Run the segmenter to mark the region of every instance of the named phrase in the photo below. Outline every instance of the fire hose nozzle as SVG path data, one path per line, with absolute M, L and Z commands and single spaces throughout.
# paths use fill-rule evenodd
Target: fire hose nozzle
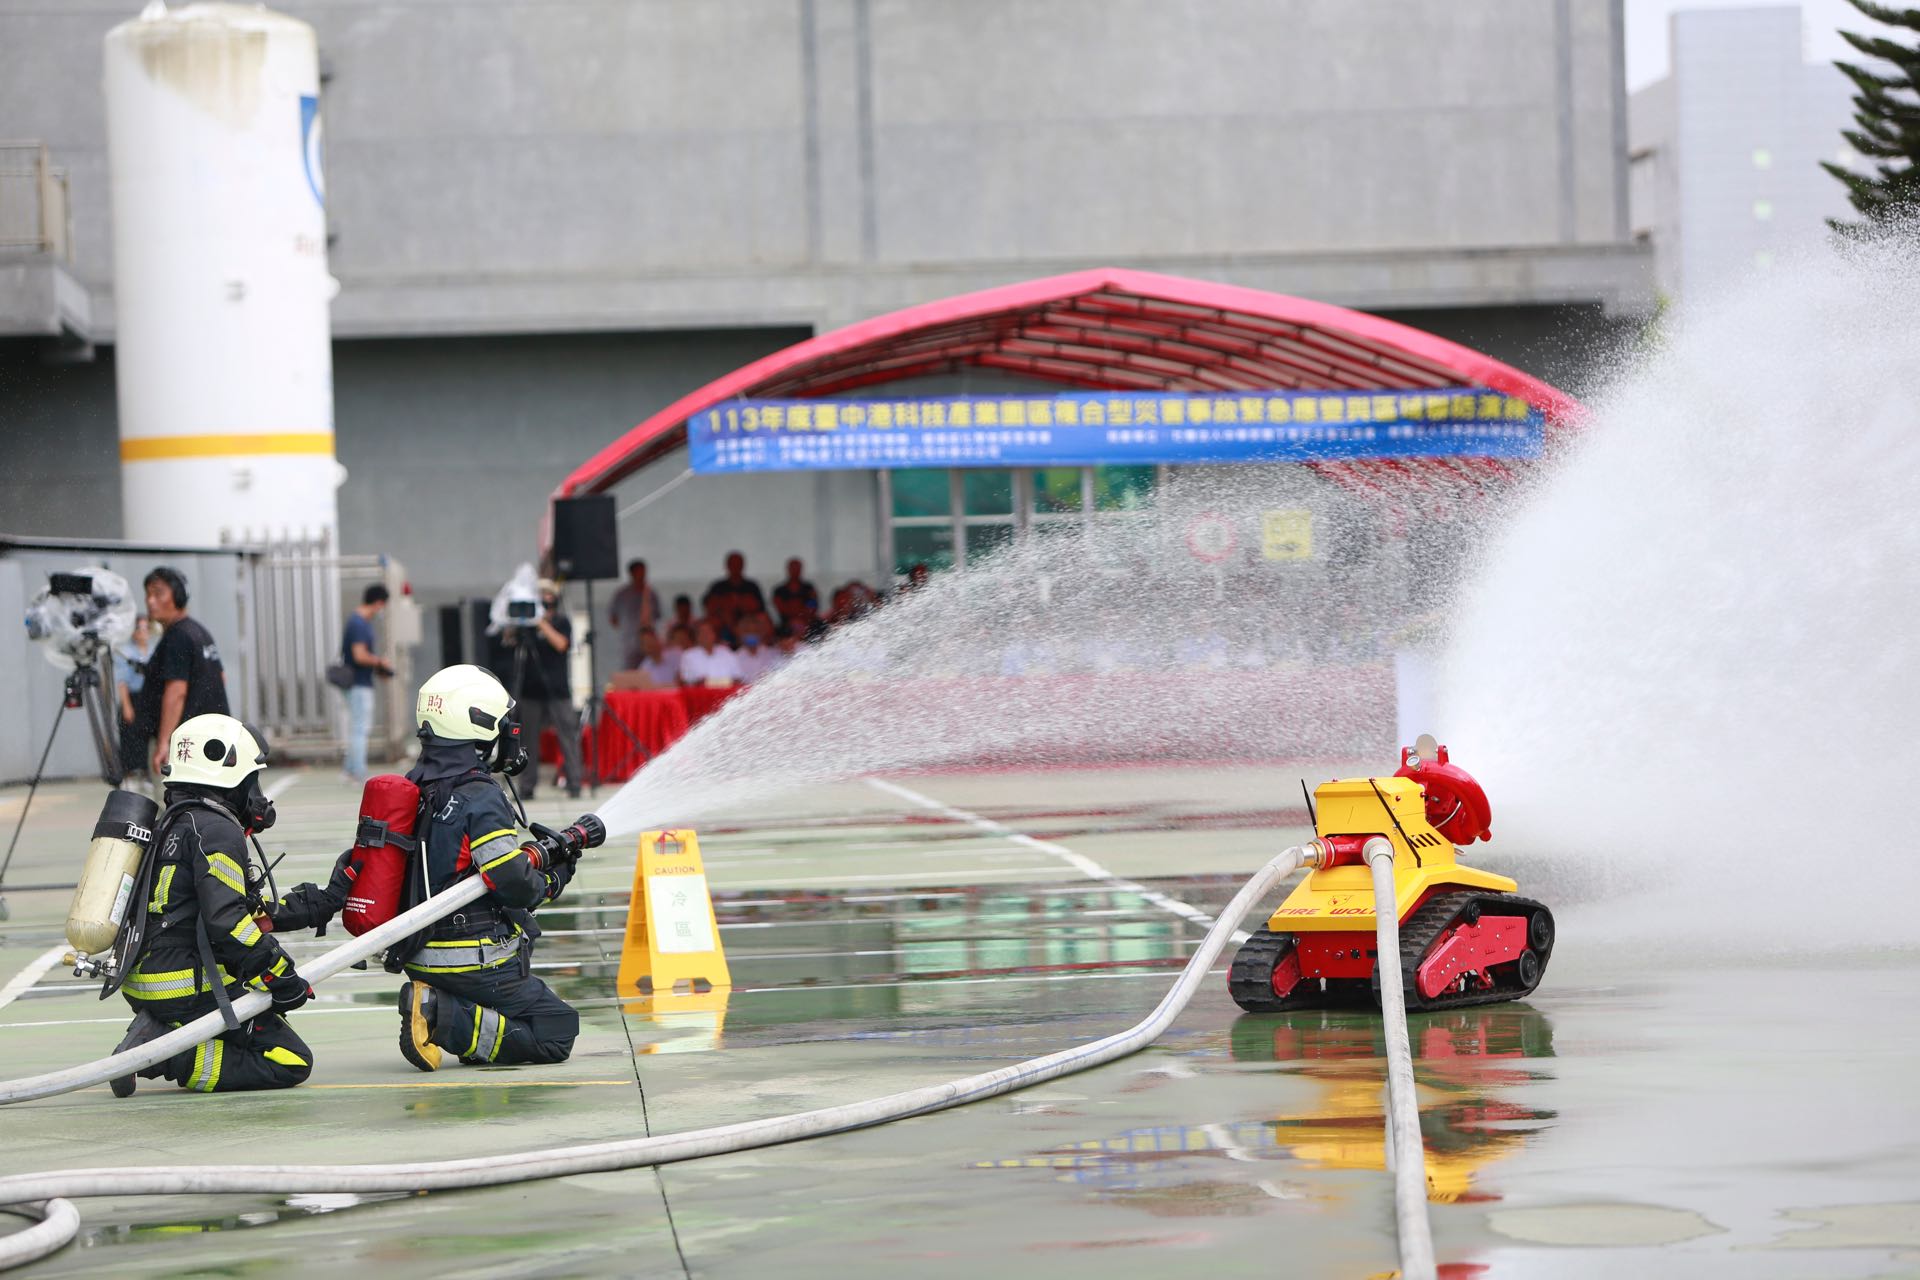
M 604 824 L 595 814 L 589 813 L 579 816 L 568 830 L 577 833 L 582 848 L 591 848 L 598 847 L 604 843 L 607 833 Z

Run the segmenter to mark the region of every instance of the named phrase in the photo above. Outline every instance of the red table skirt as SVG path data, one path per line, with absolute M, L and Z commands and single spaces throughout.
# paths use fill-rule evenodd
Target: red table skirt
M 590 728 L 583 725 L 582 739 L 603 782 L 623 781 L 631 776 L 647 759 L 666 750 L 695 724 L 745 687 L 737 686 L 726 688 L 693 687 L 673 689 L 613 691 L 606 694 L 596 741 Z M 559 763 L 558 741 L 550 729 L 543 733 L 540 751 L 542 761 Z
M 805 691 L 812 714 L 808 735 L 826 741 L 879 724 L 910 725 L 913 733 L 902 737 L 901 767 L 1091 765 L 1133 762 L 1393 759 L 1395 696 L 1392 668 L 1383 663 L 1227 672 L 1197 671 L 1018 677 L 932 677 L 914 680 L 820 681 Z M 665 750 L 703 718 L 742 690 L 738 687 L 609 692 L 594 748 L 603 780 L 627 779 L 644 761 L 614 714 L 653 756 Z M 982 745 L 978 722 L 984 714 L 1008 717 L 996 745 Z M 1087 734 L 1087 709 L 1107 708 L 1114 726 L 1111 734 Z M 943 742 L 966 755 L 943 755 Z M 542 759 L 557 758 L 543 740 Z M 1062 708 L 1058 718 L 1046 714 L 1050 704 Z

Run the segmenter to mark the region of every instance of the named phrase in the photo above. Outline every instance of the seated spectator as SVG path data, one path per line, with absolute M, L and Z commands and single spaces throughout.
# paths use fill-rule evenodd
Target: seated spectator
M 833 607 L 826 620 L 829 625 L 838 626 L 856 620 L 871 611 L 878 604 L 878 598 L 871 588 L 855 579 L 834 590 Z
M 742 677 L 738 658 L 732 650 L 718 644 L 718 633 L 712 622 L 704 619 L 697 626 L 695 634 L 696 645 L 681 656 L 679 667 L 679 680 L 682 685 L 723 686 L 738 683 Z
M 786 579 L 777 586 L 772 593 L 775 612 L 783 630 L 792 631 L 797 627 L 802 635 L 817 617 L 819 609 L 819 596 L 814 584 L 804 579 L 804 562 L 796 557 L 788 560 L 786 566 Z
M 802 640 L 800 636 L 788 632 L 783 634 L 774 642 L 770 656 L 768 671 L 776 671 L 788 665 L 798 653 Z
M 742 680 L 749 682 L 777 666 L 773 624 L 765 613 L 750 613 L 740 618 L 737 626 L 738 638 L 736 654 L 742 673 Z
M 737 618 L 751 612 L 766 612 L 766 602 L 760 586 L 744 576 L 745 559 L 742 553 L 735 551 L 728 554 L 725 561 L 726 576 L 712 582 L 702 599 L 702 607 L 722 632 L 731 630 Z
M 798 641 L 810 641 L 826 634 L 828 627 L 819 614 L 812 610 L 806 610 L 788 618 L 783 618 L 774 625 L 773 634 L 776 638 L 791 637 Z
M 677 676 L 680 660 L 684 653 L 694 646 L 693 638 L 694 628 L 692 624 L 675 622 L 668 630 L 667 643 L 661 655 L 662 659 Z
M 750 683 L 777 667 L 776 652 L 758 628 L 746 630 L 741 637 L 741 646 L 735 654 L 743 682 Z
M 669 644 L 671 648 L 671 628 L 678 626 L 687 628 L 690 637 L 696 621 L 693 611 L 693 603 L 690 596 L 682 594 L 674 597 L 672 608 L 672 615 L 668 622 L 669 634 Z
M 670 657 L 656 630 L 648 628 L 640 632 L 641 658 L 637 665 L 638 672 L 645 676 L 650 687 L 663 688 L 674 688 L 678 682 L 678 669 L 681 652 L 677 651 Z
M 839 626 L 852 619 L 851 591 L 847 585 L 842 585 L 833 591 L 830 608 L 824 620 L 828 626 Z

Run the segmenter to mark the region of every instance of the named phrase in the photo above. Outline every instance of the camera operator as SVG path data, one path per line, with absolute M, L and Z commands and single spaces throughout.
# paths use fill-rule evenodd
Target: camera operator
M 542 729 L 551 725 L 559 740 L 567 795 L 578 798 L 581 791 L 582 770 L 579 720 L 572 699 L 568 654 L 571 646 L 571 620 L 561 611 L 557 585 L 549 579 L 540 579 L 537 586 L 541 608 L 529 627 L 507 627 L 502 638 L 509 649 L 520 645 L 523 651 L 514 664 L 520 683 L 518 694 L 520 713 L 533 763 L 525 775 L 524 800 L 535 799 L 539 770 L 538 753 Z
M 230 715 L 220 654 L 211 634 L 187 614 L 188 592 L 185 576 L 168 566 L 156 566 L 143 581 L 149 615 L 165 629 L 150 659 L 144 689 L 144 724 L 155 732 L 156 748 L 150 760 L 153 775 L 160 778 L 168 744 L 175 729 L 186 720 L 206 714 Z

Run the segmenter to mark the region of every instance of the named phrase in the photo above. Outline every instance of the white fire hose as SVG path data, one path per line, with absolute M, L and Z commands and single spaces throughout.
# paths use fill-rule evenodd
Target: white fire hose
M 1427 1179 L 1402 978 L 1392 844 L 1378 835 L 1367 841 L 1361 850 L 1372 871 L 1376 920 L 1376 961 L 1387 1054 L 1387 1160 L 1394 1177 L 1397 1232 L 1404 1280 L 1434 1280 L 1437 1268 L 1427 1210 Z
M 164 1169 L 133 1167 L 68 1170 L 0 1177 L 0 1211 L 41 1218 L 36 1225 L 0 1239 L 0 1271 L 34 1261 L 72 1241 L 80 1225 L 71 1197 L 227 1193 L 282 1195 L 405 1193 L 480 1187 L 664 1164 L 769 1146 L 886 1123 L 989 1098 L 1107 1063 L 1143 1048 L 1164 1033 L 1193 997 L 1243 917 L 1286 877 L 1319 854 L 1313 847 L 1293 847 L 1276 856 L 1236 893 L 1153 1012 L 1134 1027 L 1087 1044 L 972 1076 L 843 1105 L 682 1133 L 454 1160 L 366 1165 L 227 1165 Z M 1425 1280 L 1435 1275 L 1425 1214 L 1425 1178 L 1397 962 L 1397 924 L 1390 909 L 1379 913 L 1382 998 L 1388 1002 L 1389 1094 L 1396 1110 L 1388 1128 L 1396 1141 L 1396 1190 L 1403 1268 L 1407 1280 Z M 143 1046 L 80 1067 L 0 1085 L 0 1104 L 41 1098 L 109 1080 L 162 1060 L 225 1030 L 217 1011 Z M 473 876 L 393 920 L 300 968 L 314 985 L 478 897 L 486 888 Z M 249 1018 L 268 1006 L 267 996 L 255 992 L 234 1003 L 235 1014 Z M 1409 1243 L 1410 1202 L 1418 1239 Z M 1390 860 L 1384 899 L 1392 902 Z M 1413 1202 L 1405 1194 L 1409 1184 L 1419 1188 Z M 1375 863 L 1376 892 L 1383 872 Z

